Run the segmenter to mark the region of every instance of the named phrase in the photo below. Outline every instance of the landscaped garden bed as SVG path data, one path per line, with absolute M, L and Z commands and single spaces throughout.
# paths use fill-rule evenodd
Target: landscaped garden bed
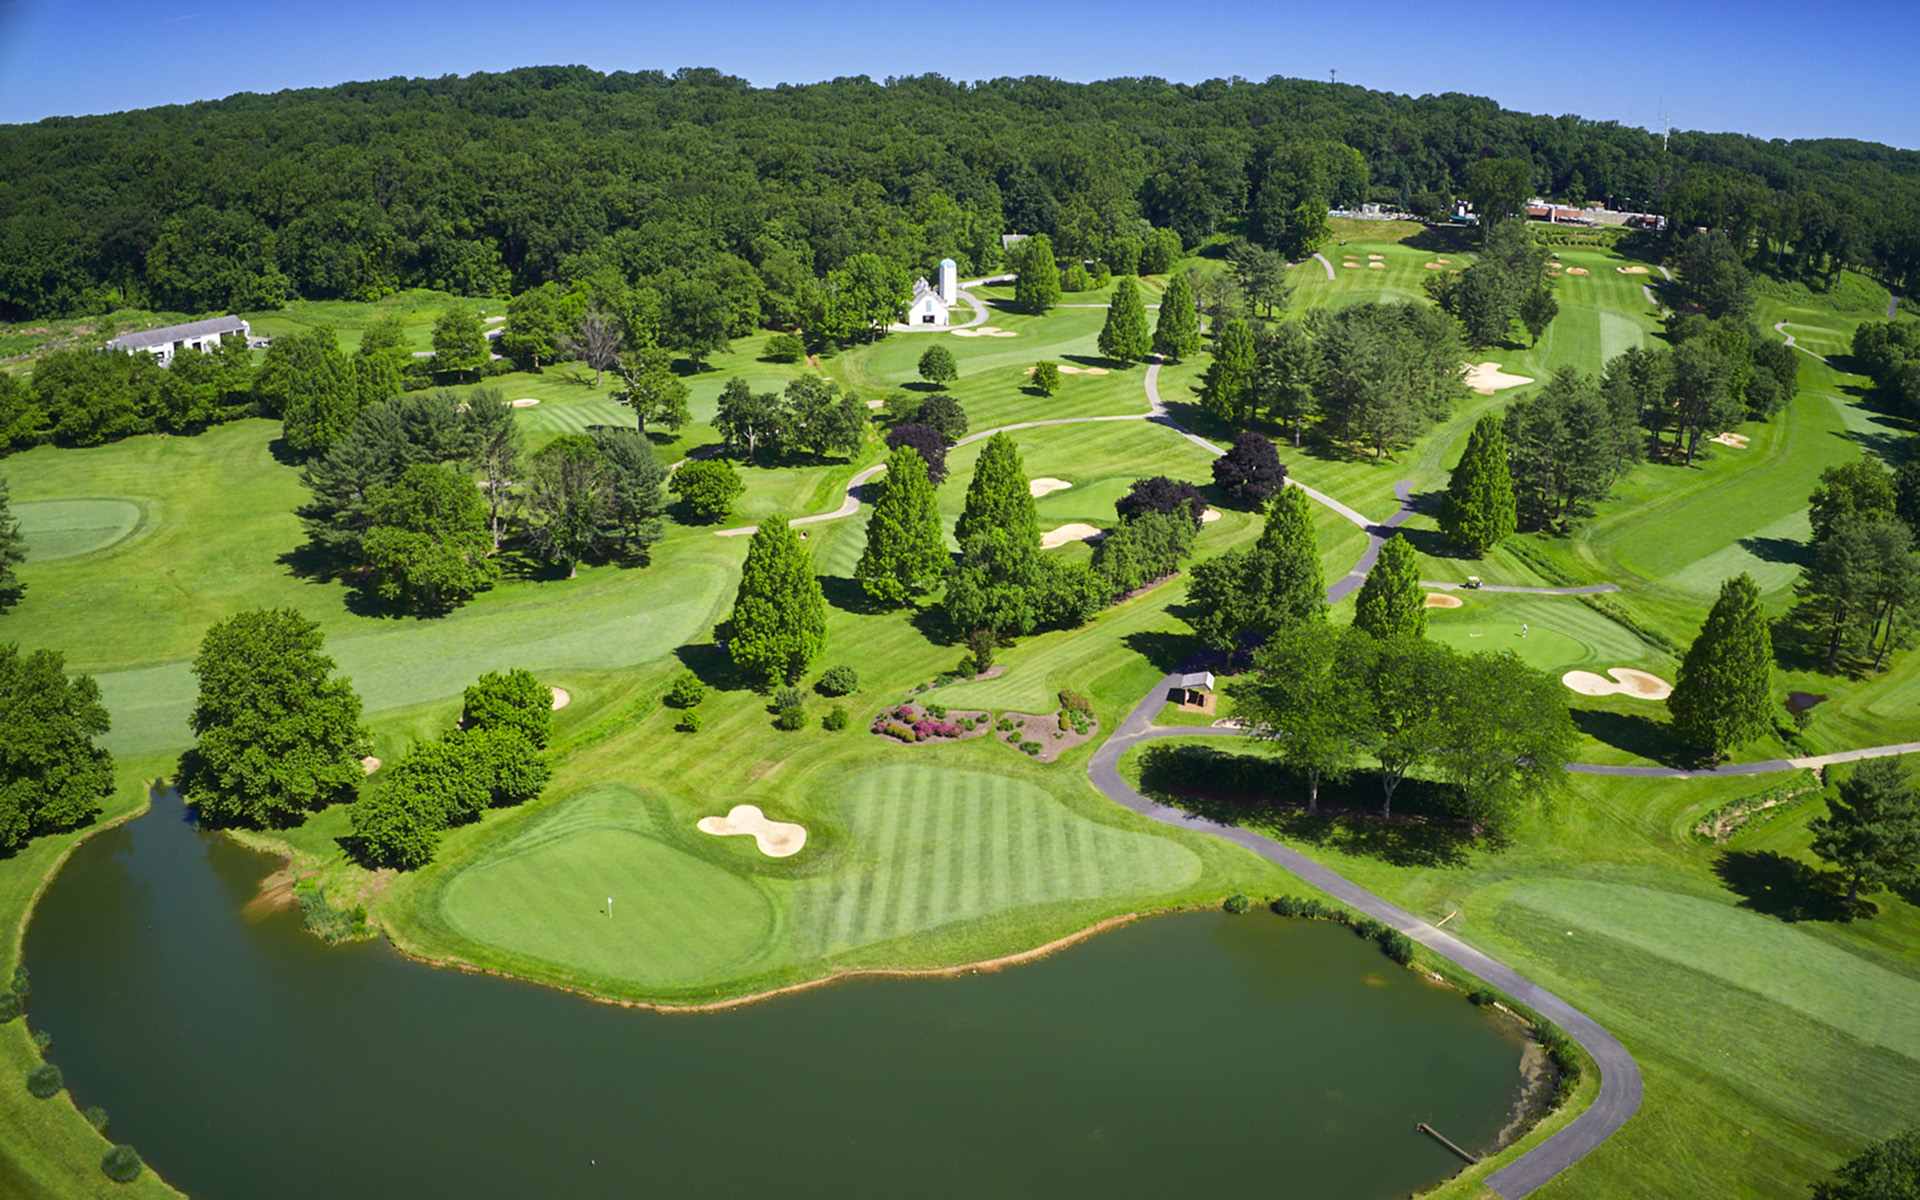
M 949 710 L 937 704 L 927 705 L 909 702 L 884 708 L 875 718 L 870 728 L 873 735 L 904 744 L 958 741 L 985 735 L 992 727 L 991 713 L 977 710 Z
M 1060 693 L 1062 707 L 1055 713 L 1041 715 L 1012 712 L 1003 713 L 994 727 L 999 740 L 1018 749 L 1041 762 L 1052 762 L 1064 751 L 1091 741 L 1097 735 L 1099 727 L 1085 698 L 1069 690 Z

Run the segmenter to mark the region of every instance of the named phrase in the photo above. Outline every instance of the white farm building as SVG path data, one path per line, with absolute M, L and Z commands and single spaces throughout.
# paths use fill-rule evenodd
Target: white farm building
M 108 341 L 107 350 L 118 353 L 150 353 L 157 357 L 162 365 L 169 365 L 175 352 L 185 348 L 204 350 L 217 346 L 228 336 L 238 335 L 244 344 L 250 340 L 250 323 L 230 315 L 183 324 L 127 333 Z
M 958 301 L 957 266 L 953 260 L 944 258 L 938 266 L 938 285 L 930 284 L 924 276 L 916 282 L 905 322 L 909 326 L 947 327 L 949 323 L 951 309 Z

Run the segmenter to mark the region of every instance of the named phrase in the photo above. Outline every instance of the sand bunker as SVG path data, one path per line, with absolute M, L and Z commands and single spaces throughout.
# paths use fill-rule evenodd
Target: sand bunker
M 1370 260 L 1383 260 L 1385 255 L 1377 253 L 1369 253 L 1366 257 Z
M 361 764 L 365 773 L 370 775 L 380 768 L 382 760 L 376 757 L 369 756 L 361 759 Z
M 1737 449 L 1746 449 L 1750 440 L 1749 436 L 1730 432 L 1725 432 L 1707 439 L 1712 442 Z
M 1367 266 L 1371 269 L 1385 269 L 1385 262 L 1369 262 Z
M 1620 273 L 1631 275 L 1645 275 L 1650 273 L 1649 268 L 1642 266 L 1624 266 L 1615 269 Z
M 1431 592 L 1426 594 L 1424 602 L 1426 608 L 1444 608 L 1449 609 L 1462 607 L 1464 602 L 1457 597 L 1443 593 Z
M 1430 270 L 1443 270 L 1447 268 L 1443 262 L 1435 262 L 1428 262 L 1423 264 L 1424 268 Z
M 558 687 L 549 687 L 552 694 L 551 708 L 556 711 L 566 707 L 571 701 L 570 693 L 566 690 Z
M 1106 368 L 1096 367 L 1084 368 L 1083 373 L 1093 376 L 1104 376 L 1109 374 L 1110 370 Z
M 529 407 L 538 405 L 542 402 L 536 398 L 523 398 L 516 399 L 511 402 L 512 407 Z
M 1585 276 L 1591 274 L 1587 269 L 1575 267 L 1570 267 L 1566 269 L 1566 274 L 1573 275 Z
M 1531 378 L 1504 373 L 1496 362 L 1483 362 L 1468 367 L 1464 377 L 1467 385 L 1481 395 L 1491 395 L 1496 391 L 1529 384 L 1535 381 Z
M 1053 492 L 1071 488 L 1072 484 L 1061 479 L 1050 477 L 1041 477 L 1030 481 L 1029 488 L 1030 494 L 1037 499 Z
M 698 821 L 697 828 L 702 832 L 717 836 L 734 835 L 752 835 L 762 853 L 770 857 L 788 857 L 802 849 L 806 839 L 806 830 L 799 824 L 769 820 L 757 805 L 741 804 L 733 807 L 725 817 L 704 817 Z
M 1084 373 L 1085 369 L 1071 364 L 1061 364 L 1057 366 L 1057 371 L 1061 374 L 1079 374 Z
M 1070 523 L 1042 534 L 1041 545 L 1043 549 L 1057 548 L 1070 542 L 1090 540 L 1101 535 L 1102 531 L 1098 527 L 1084 523 Z
M 950 329 L 951 334 L 958 337 L 971 338 L 979 336 L 979 330 L 971 328 Z
M 1361 265 L 1360 263 L 1353 261 L 1343 261 L 1342 266 L 1346 268 L 1358 269 Z
M 1434 260 L 1442 264 L 1450 264 L 1452 260 L 1442 257 L 1441 257 Z
M 1672 693 L 1671 685 L 1658 677 L 1639 670 L 1622 668 L 1610 668 L 1607 673 L 1613 677 L 1613 681 L 1584 670 L 1568 671 L 1562 678 L 1563 685 L 1580 694 L 1595 697 L 1620 694 L 1634 698 L 1650 700 L 1663 700 Z
M 869 409 L 876 410 L 881 409 L 885 407 L 886 401 L 877 399 L 875 400 L 867 400 L 866 405 Z
M 1208 508 L 1203 514 L 1201 519 L 1203 524 L 1221 519 L 1223 514 L 1218 509 Z

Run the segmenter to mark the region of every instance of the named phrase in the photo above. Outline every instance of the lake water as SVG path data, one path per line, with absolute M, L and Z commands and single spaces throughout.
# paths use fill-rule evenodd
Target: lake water
M 1437 1182 L 1460 1164 L 1413 1127 L 1424 1120 L 1473 1150 L 1488 1147 L 1505 1122 L 1519 1085 L 1520 1041 L 1487 1013 L 1401 969 L 1340 926 L 1253 915 L 1189 914 L 1136 922 L 1029 966 L 953 978 L 857 980 L 715 1014 L 662 1014 L 604 1005 L 530 984 L 425 967 L 372 942 L 332 948 L 306 934 L 292 911 L 250 920 L 241 910 L 273 863 L 193 828 L 171 793 L 149 815 L 82 845 L 44 897 L 27 936 L 33 1026 L 47 1031 L 77 1103 L 107 1108 L 115 1140 L 132 1142 L 159 1172 L 194 1197 L 694 1197 L 1265 1196 L 1384 1200 Z

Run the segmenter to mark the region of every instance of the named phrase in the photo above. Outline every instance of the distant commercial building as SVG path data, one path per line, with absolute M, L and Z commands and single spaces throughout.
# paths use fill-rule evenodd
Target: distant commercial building
M 250 323 L 230 315 L 189 323 L 127 333 L 108 341 L 106 350 L 118 353 L 148 353 L 157 357 L 162 365 L 169 365 L 174 354 L 184 348 L 206 350 L 221 344 L 226 337 L 238 335 L 244 343 L 251 343 Z

